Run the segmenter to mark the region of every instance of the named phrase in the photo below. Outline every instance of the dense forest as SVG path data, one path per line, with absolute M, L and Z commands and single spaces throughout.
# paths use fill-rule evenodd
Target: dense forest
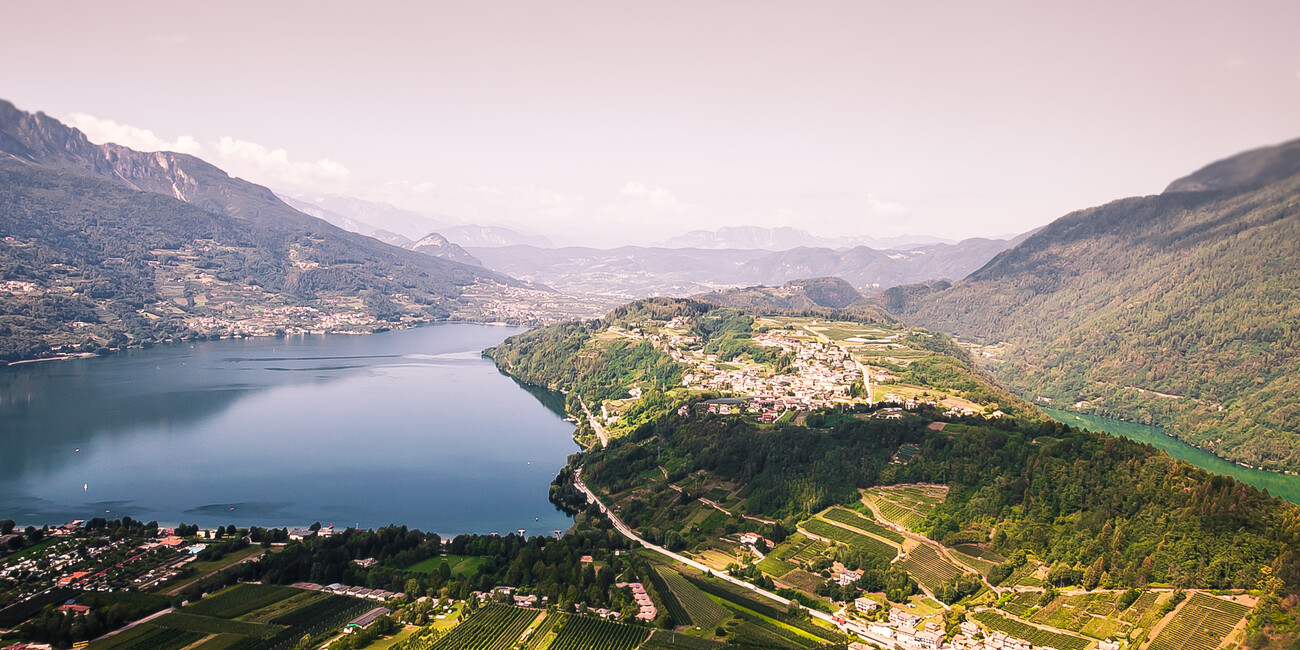
M 1273 176 L 1260 171 L 1268 183 L 1234 185 L 1211 191 L 1188 191 L 1122 200 L 1065 216 L 962 281 L 895 288 L 880 296 L 881 304 L 908 321 L 981 343 L 1000 343 L 985 361 L 1001 382 L 1023 396 L 1039 396 L 1092 413 L 1166 427 L 1166 431 L 1228 459 L 1271 469 L 1300 470 L 1300 440 L 1294 423 L 1300 421 L 1300 373 L 1300 256 L 1293 254 L 1300 237 L 1300 175 Z
M 590 450 L 581 457 L 586 482 L 615 494 L 637 488 L 639 477 L 660 466 L 670 468 L 672 480 L 699 470 L 741 485 L 747 513 L 789 521 L 797 520 L 832 504 L 856 501 L 859 488 L 898 483 L 944 483 L 952 488 L 948 498 L 927 521 L 929 537 L 946 543 L 985 542 L 1009 559 L 1002 578 L 1031 555 L 1052 567 L 1052 578 L 1063 584 L 1120 587 L 1163 583 L 1181 587 L 1254 588 L 1266 566 L 1293 591 L 1300 591 L 1300 512 L 1295 507 L 1230 478 L 1212 475 L 1136 442 L 1074 429 L 1056 422 L 1003 419 L 986 424 L 973 419 L 956 434 L 928 429 L 928 417 L 891 420 L 856 417 L 855 413 L 829 413 L 819 427 L 780 426 L 763 434 L 739 419 L 669 417 L 608 448 Z M 915 459 L 904 465 L 890 463 L 892 452 L 906 442 L 920 447 Z

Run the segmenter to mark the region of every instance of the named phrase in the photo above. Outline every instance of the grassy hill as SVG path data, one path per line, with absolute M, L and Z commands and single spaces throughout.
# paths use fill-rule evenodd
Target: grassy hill
M 908 322 L 951 333 L 981 345 L 977 355 L 1003 384 L 1024 396 L 1096 414 L 1165 426 L 1167 432 L 1231 460 L 1272 469 L 1300 470 L 1300 279 L 1300 174 L 1295 170 L 1300 140 L 1217 163 L 1175 183 L 1162 195 L 1124 199 L 1064 216 L 960 282 L 896 287 L 879 297 L 882 305 Z

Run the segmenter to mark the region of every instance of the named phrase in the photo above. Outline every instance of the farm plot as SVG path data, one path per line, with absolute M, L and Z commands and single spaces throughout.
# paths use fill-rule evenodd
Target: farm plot
M 146 623 L 92 644 L 88 647 L 94 650 L 139 649 L 137 650 L 179 650 L 204 638 L 205 634 L 191 631 L 164 628 Z
M 1019 617 L 1024 618 L 1030 609 L 1036 606 L 1042 594 L 1038 592 L 1023 592 L 1017 594 L 999 608 Z
M 659 566 L 656 570 L 682 605 L 690 614 L 695 624 L 705 629 L 711 629 L 731 617 L 730 612 L 710 598 L 677 572 L 667 567 Z
M 1246 605 L 1195 592 L 1150 645 L 1148 650 L 1212 650 L 1220 645 L 1224 639 L 1250 610 Z
M 172 629 L 193 631 L 205 634 L 232 634 L 246 637 L 269 638 L 280 632 L 282 628 L 268 625 L 189 614 L 182 611 L 177 611 L 165 615 L 153 621 L 158 626 Z
M 767 574 L 778 578 L 797 568 L 797 565 L 787 561 L 779 559 L 769 555 L 762 560 L 757 564 L 757 568 Z
M 1110 638 L 1127 629 L 1129 625 L 1112 616 L 1116 614 L 1115 603 L 1118 596 L 1112 593 L 1094 593 L 1059 597 L 1032 617 L 1031 622 L 1042 623 L 1055 628 L 1067 630 L 1100 639 Z
M 898 544 L 902 544 L 905 538 L 902 534 L 882 526 L 873 520 L 865 517 L 858 513 L 843 508 L 835 507 L 820 515 L 829 520 L 850 526 L 859 530 Z
M 662 575 L 652 568 L 647 576 L 655 589 L 669 615 L 677 625 L 694 625 L 693 619 L 678 599 L 676 595 L 668 586 Z
M 780 582 L 787 584 L 797 589 L 810 593 L 815 593 L 817 588 L 827 580 L 823 577 L 800 569 L 797 569 L 788 573 L 779 579 Z
M 434 650 L 505 650 L 512 647 L 526 629 L 538 615 L 536 611 L 489 603 L 433 645 Z
M 644 628 L 588 616 L 564 615 L 563 619 L 555 624 L 555 638 L 548 650 L 583 650 L 591 648 L 598 648 L 612 650 L 633 650 L 650 636 L 650 631 Z
M 990 629 L 1004 632 L 1010 636 L 1030 642 L 1035 646 L 1046 646 L 1060 650 L 1084 650 L 1091 642 L 1083 638 L 1052 632 L 1024 624 L 1018 621 L 1008 619 L 992 611 L 987 610 L 974 613 L 973 618 Z
M 942 557 L 932 547 L 925 545 L 921 545 L 909 552 L 907 558 L 899 564 L 916 578 L 918 582 L 933 590 L 946 580 L 959 576 L 963 571 Z
M 301 593 L 298 589 L 282 586 L 246 584 L 237 584 L 190 605 L 185 608 L 186 612 L 196 615 L 231 619 L 254 611 Z
M 854 532 L 820 519 L 810 519 L 801 524 L 803 529 L 814 535 L 845 544 L 857 550 L 861 550 L 878 556 L 888 561 L 897 556 L 898 549 L 891 544 L 867 535 Z

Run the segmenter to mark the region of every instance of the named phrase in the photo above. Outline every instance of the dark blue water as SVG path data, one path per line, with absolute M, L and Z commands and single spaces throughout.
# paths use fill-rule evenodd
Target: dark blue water
M 75 518 L 128 516 L 167 524 L 301 526 L 317 522 L 372 527 L 395 523 L 442 533 L 527 531 L 530 536 L 567 528 L 571 521 L 547 501 L 549 482 L 574 450 L 572 427 L 479 354 L 520 329 L 456 324 L 370 335 L 214 341 L 135 351 L 97 359 L 29 364 L 0 369 L 0 516 L 26 524 L 60 523 Z

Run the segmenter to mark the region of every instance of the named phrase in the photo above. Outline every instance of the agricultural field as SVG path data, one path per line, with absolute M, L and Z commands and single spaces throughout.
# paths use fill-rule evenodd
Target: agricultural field
M 999 608 L 1021 618 L 1026 618 L 1026 616 L 1032 608 L 1036 607 L 1043 594 L 1039 592 L 1023 592 L 1016 594 Z
M 1249 612 L 1249 607 L 1241 603 L 1230 601 L 1198 592 L 1193 594 L 1149 646 L 1147 650 L 1212 650 L 1218 647 L 1233 629 Z
M 845 544 L 856 549 L 871 553 L 888 560 L 892 560 L 898 553 L 897 547 L 877 538 L 854 532 L 821 519 L 814 518 L 800 523 L 801 528 L 811 534 Z
M 720 643 L 700 637 L 660 629 L 652 632 L 651 637 L 641 646 L 639 650 L 711 650 L 721 647 Z
M 888 521 L 902 526 L 914 531 L 919 532 L 930 512 L 946 498 L 948 490 L 947 486 L 919 485 L 899 485 L 874 488 L 865 492 L 864 498 L 878 510 L 881 517 Z
M 731 617 L 731 613 L 706 595 L 680 574 L 668 567 L 659 566 L 655 569 L 682 605 L 690 614 L 694 624 L 704 629 L 712 629 Z
M 237 584 L 185 607 L 183 611 L 195 615 L 231 619 L 247 614 L 280 601 L 302 593 L 302 590 L 284 586 L 245 584 Z
M 788 573 L 779 579 L 780 582 L 787 584 L 796 589 L 810 593 L 814 593 L 819 586 L 826 581 L 826 578 L 801 569 L 797 569 Z
M 1046 646 L 1060 650 L 1083 650 L 1092 642 L 1079 637 L 1052 632 L 1031 626 L 1002 616 L 992 611 L 987 610 L 974 613 L 972 617 L 981 624 L 994 631 L 1001 631 L 1013 637 L 1028 641 L 1036 646 Z
M 797 647 L 806 647 L 823 643 L 842 643 L 848 638 L 837 631 L 822 627 L 811 620 L 790 617 L 785 608 L 749 592 L 743 588 L 721 580 L 691 577 L 686 580 L 747 623 L 787 639 Z
M 604 620 L 596 617 L 573 615 L 556 615 L 563 617 L 551 627 L 556 636 L 547 650 L 583 650 L 594 648 L 613 650 L 633 650 L 649 637 L 650 632 L 647 628 Z
M 779 559 L 770 554 L 757 564 L 758 569 L 771 576 L 778 578 L 797 568 L 797 565 L 787 561 Z
M 972 544 L 959 544 L 953 547 L 954 550 L 968 556 L 984 560 L 996 564 L 1000 564 L 1006 561 L 1005 557 L 993 551 L 983 549 L 979 546 Z
M 1082 595 L 1060 596 L 1036 613 L 1029 620 L 1034 622 L 1100 639 L 1112 638 L 1123 635 L 1130 628 L 1130 624 L 1120 619 L 1115 608 L 1119 595 L 1114 593 L 1095 593 Z
M 177 611 L 165 615 L 153 621 L 155 625 L 171 629 L 193 631 L 204 635 L 217 634 L 229 634 L 244 637 L 269 638 L 279 633 L 283 629 L 275 626 L 189 614 L 182 611 Z
M 405 571 L 429 574 L 439 570 L 442 563 L 447 563 L 453 577 L 462 577 L 475 575 L 485 558 L 474 556 L 444 555 L 428 558 L 404 568 Z
M 662 574 L 658 571 L 652 569 L 647 577 L 654 588 L 668 614 L 678 626 L 694 624 L 693 619 L 688 611 L 669 587 Z
M 909 552 L 907 558 L 897 564 L 905 569 L 919 582 L 932 590 L 944 581 L 958 576 L 964 573 L 961 569 L 945 559 L 931 547 L 926 545 L 920 545 Z
M 144 650 L 179 650 L 203 639 L 206 635 L 197 632 L 164 628 L 152 624 L 145 623 L 87 646 L 92 650 L 114 650 L 121 649 Z
M 821 514 L 823 518 L 846 525 L 897 544 L 902 544 L 905 539 L 903 535 L 894 530 L 883 527 L 875 521 L 856 512 L 841 507 L 833 507 Z
M 496 604 L 489 604 L 484 606 L 436 642 L 431 648 L 438 650 L 506 650 L 513 647 L 525 630 L 537 618 L 537 611 Z

